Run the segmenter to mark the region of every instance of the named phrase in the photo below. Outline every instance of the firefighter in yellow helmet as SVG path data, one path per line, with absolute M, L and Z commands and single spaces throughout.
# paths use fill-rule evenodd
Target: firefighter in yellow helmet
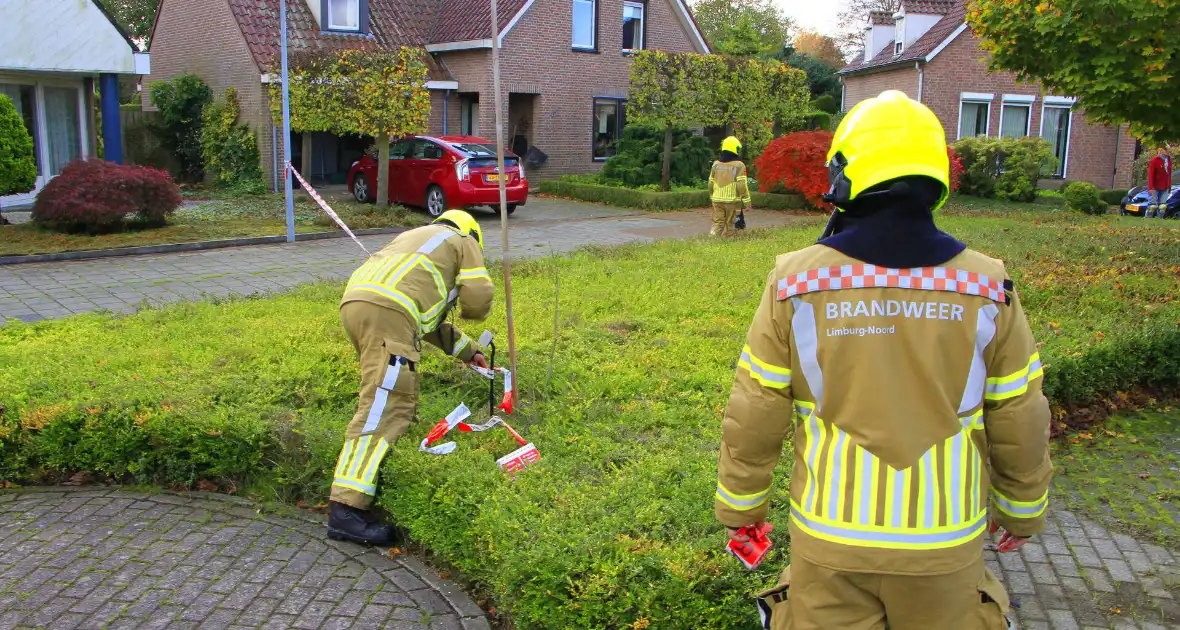
M 830 154 L 830 199 L 838 208 L 831 227 L 817 245 L 779 256 L 749 330 L 724 419 L 714 513 L 735 540 L 745 540 L 744 528 L 767 520 L 773 473 L 785 440 L 793 435 L 793 471 L 781 507 L 790 514 L 791 561 L 777 587 L 758 596 L 765 627 L 777 630 L 879 629 L 906 630 L 998 630 L 1007 627 L 1008 596 L 981 560 L 985 536 L 1002 528 L 998 550 L 1011 552 L 1044 527 L 1051 471 L 1048 448 L 1050 410 L 1041 390 L 1043 368 L 1033 336 L 1003 263 L 970 249 L 935 226 L 932 215 L 947 199 L 949 174 L 944 129 L 931 111 L 899 92 L 888 91 L 853 108 L 836 131 Z
M 331 488 L 328 533 L 329 538 L 372 544 L 389 543 L 393 528 L 377 523 L 367 511 L 373 502 L 380 463 L 392 443 L 405 433 L 416 415 L 419 390 L 418 364 L 423 340 L 466 363 L 488 367 L 482 351 L 472 339 L 444 319 L 456 303 L 462 318 L 483 321 L 491 309 L 494 289 L 482 256 L 483 236 L 479 224 L 466 212 L 450 209 L 431 224 L 402 233 L 352 274 L 340 305 L 342 323 L 359 356 L 362 373 L 358 408 L 348 427 Z
M 720 157 L 713 164 L 709 179 L 708 187 L 713 208 L 711 235 L 716 236 L 731 236 L 735 234 L 734 221 L 739 211 L 751 209 L 751 194 L 748 186 L 747 169 L 739 157 L 742 146 L 737 137 L 729 136 L 722 143 Z

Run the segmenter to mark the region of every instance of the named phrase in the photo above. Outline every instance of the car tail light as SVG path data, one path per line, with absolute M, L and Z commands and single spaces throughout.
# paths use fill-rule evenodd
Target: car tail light
M 457 177 L 459 181 L 470 181 L 470 169 L 468 159 L 463 159 L 456 162 L 455 167 Z
M 518 161 L 518 165 L 519 179 L 522 181 L 526 180 L 525 169 L 523 161 L 519 162 Z

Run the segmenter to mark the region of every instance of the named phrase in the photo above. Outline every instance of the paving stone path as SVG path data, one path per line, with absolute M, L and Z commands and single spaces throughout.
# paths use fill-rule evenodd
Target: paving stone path
M 184 253 L 0 266 L 0 325 L 10 318 L 29 322 L 59 318 L 92 311 L 134 312 L 145 304 L 158 305 L 174 301 L 284 291 L 315 280 L 346 278 L 363 260 L 363 254 L 349 238 Z M 536 198 L 511 218 L 511 257 L 528 258 L 566 252 L 589 245 L 609 246 L 667 238 L 680 238 L 707 233 L 710 224 L 707 211 L 652 214 L 555 199 Z M 484 226 L 489 258 L 497 259 L 501 248 L 498 219 L 490 213 L 475 213 Z M 782 213 L 757 211 L 748 218 L 751 227 L 775 227 L 796 221 L 800 218 Z M 360 238 L 371 252 L 386 245 L 393 237 L 385 235 Z
M 308 514 L 290 517 L 261 513 L 245 500 L 217 495 L 150 494 L 110 488 L 54 488 L 0 492 L 0 630 L 19 628 L 298 628 L 388 628 L 394 630 L 488 630 L 485 613 L 456 587 L 410 556 L 391 558 L 379 551 L 323 539 L 323 519 Z M 1062 510 L 1052 514 L 1048 531 L 1017 553 L 1000 555 L 988 550 L 985 559 L 1019 604 L 1012 617 L 1021 630 L 1180 630 L 1180 559 L 1164 548 L 1140 542 Z
M 1012 616 L 1022 630 L 1090 630 L 1099 629 L 1132 630 L 1180 630 L 1180 557 L 1161 547 L 1140 542 L 1131 537 L 1113 532 L 1096 522 L 1084 519 L 1068 511 L 1058 510 L 1051 513 L 1045 533 L 1035 538 L 1018 552 L 1001 554 L 986 550 L 985 561 L 1007 587 L 1011 596 L 1020 606 Z
M 286 517 L 262 514 L 247 502 L 218 495 L 149 494 L 106 488 L 55 488 L 0 492 L 0 629 L 47 628 L 54 630 L 96 628 L 234 628 L 299 629 L 386 628 L 392 630 L 489 630 L 483 611 L 459 589 L 413 558 L 399 555 L 396 561 L 379 551 L 324 539 L 322 520 L 308 516 Z

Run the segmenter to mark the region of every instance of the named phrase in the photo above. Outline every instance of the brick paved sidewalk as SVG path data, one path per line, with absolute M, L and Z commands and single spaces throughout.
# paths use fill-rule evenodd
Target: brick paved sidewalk
M 363 253 L 349 238 L 185 253 L 4 266 L 0 266 L 0 326 L 9 318 L 29 322 L 59 318 L 92 311 L 134 312 L 145 304 L 159 305 L 175 301 L 283 291 L 321 279 L 345 279 L 363 260 Z M 708 233 L 710 222 L 706 211 L 649 214 L 557 199 L 534 199 L 511 218 L 511 255 L 515 258 L 534 258 L 554 252 L 563 253 L 589 245 L 616 245 L 667 238 L 681 238 Z M 497 219 L 489 213 L 476 213 L 484 227 L 489 259 L 499 258 L 501 238 Z M 799 217 L 773 212 L 754 212 L 748 219 L 751 227 L 775 227 L 798 221 Z M 391 240 L 390 236 L 361 237 L 370 252 L 382 247 Z
M 1021 606 L 1011 615 L 1023 630 L 1068 630 L 1110 628 L 1117 630 L 1180 630 L 1180 559 L 1167 550 L 1109 530 L 1096 522 L 1082 519 L 1067 511 L 1054 511 L 1050 516 L 1046 532 L 1023 547 L 1019 552 L 1001 554 L 985 551 L 986 562 L 1006 586 L 1013 600 Z
M 401 556 L 395 562 L 377 550 L 325 540 L 322 520 L 309 517 L 290 518 L 260 514 L 247 502 L 230 497 L 203 494 L 193 498 L 170 494 L 149 494 L 106 488 L 45 488 L 33 492 L 11 491 L 0 493 L 0 629 L 36 627 L 63 630 L 78 628 L 386 628 L 394 630 L 486 630 L 490 627 L 482 611 L 467 596 L 414 558 Z

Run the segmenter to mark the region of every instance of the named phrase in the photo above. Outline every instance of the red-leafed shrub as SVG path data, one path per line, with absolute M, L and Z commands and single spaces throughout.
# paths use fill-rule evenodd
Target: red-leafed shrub
M 771 141 L 762 154 L 755 162 L 761 192 L 782 190 L 803 195 L 809 203 L 817 208 L 826 209 L 831 206 L 822 201 L 822 197 L 829 189 L 828 171 L 825 165 L 828 151 L 834 134 L 826 131 L 802 131 L 789 134 Z
M 955 192 L 958 190 L 961 177 L 964 172 L 964 168 L 962 160 L 951 147 L 947 147 L 948 156 L 950 164 L 950 191 Z
M 165 171 L 134 165 L 122 165 L 94 158 L 73 161 L 39 193 L 32 211 L 32 219 L 38 223 L 60 230 L 96 232 L 121 228 L 128 215 L 133 215 L 136 221 L 149 226 L 163 225 L 168 217 L 183 201 L 178 187 Z

